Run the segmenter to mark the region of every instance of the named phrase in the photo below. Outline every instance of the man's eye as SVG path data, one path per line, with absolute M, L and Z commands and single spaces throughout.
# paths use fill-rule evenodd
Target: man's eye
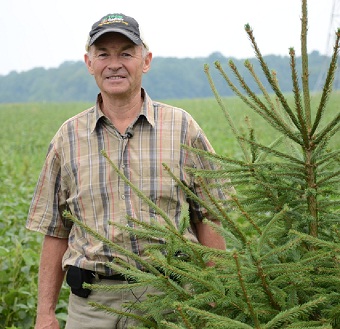
M 98 57 L 102 58 L 107 57 L 107 54 L 105 53 L 100 53 L 99 52 Z
M 133 56 L 129 53 L 122 53 L 121 56 L 124 57 L 130 57 Z

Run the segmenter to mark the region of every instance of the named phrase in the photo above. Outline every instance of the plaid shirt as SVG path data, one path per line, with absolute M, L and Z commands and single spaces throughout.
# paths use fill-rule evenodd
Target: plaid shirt
M 177 225 L 183 208 L 188 202 L 185 194 L 163 168 L 162 163 L 167 164 L 175 175 L 179 178 L 199 196 L 204 197 L 200 187 L 183 168 L 188 167 L 211 169 L 211 163 L 181 148 L 181 144 L 213 152 L 212 147 L 199 126 L 188 113 L 181 109 L 152 101 L 143 90 L 144 101 L 139 117 L 127 130 L 133 131 L 133 136 L 121 135 L 100 110 L 100 94 L 96 106 L 82 112 L 66 121 L 58 131 L 51 142 L 45 162 L 38 181 L 29 212 L 26 227 L 31 230 L 56 237 L 69 239 L 68 248 L 63 259 L 63 268 L 72 265 L 96 271 L 103 274 L 111 274 L 105 263 L 116 257 L 126 258 L 110 250 L 102 243 L 62 216 L 63 210 L 68 209 L 72 214 L 98 232 L 119 245 L 138 254 L 143 256 L 143 246 L 151 241 L 143 241 L 109 224 L 109 220 L 124 225 L 134 225 L 128 220 L 127 215 L 145 222 L 155 221 L 165 223 L 163 219 L 134 193 L 131 189 L 117 174 L 101 153 L 104 149 L 109 157 L 131 182 L 167 213 Z M 198 220 L 205 216 L 204 209 L 197 208 L 194 217 Z M 191 241 L 198 242 L 194 232 L 189 230 L 186 235 Z

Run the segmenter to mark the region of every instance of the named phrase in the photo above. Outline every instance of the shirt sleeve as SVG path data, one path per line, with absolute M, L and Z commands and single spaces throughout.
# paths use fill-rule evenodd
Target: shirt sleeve
M 50 146 L 42 169 L 39 177 L 31 203 L 26 224 L 26 228 L 30 230 L 39 232 L 46 235 L 62 238 L 68 238 L 70 227 L 68 227 L 62 217 L 62 212 L 66 204 L 66 196 L 61 190 L 61 171 L 60 158 L 52 141 Z

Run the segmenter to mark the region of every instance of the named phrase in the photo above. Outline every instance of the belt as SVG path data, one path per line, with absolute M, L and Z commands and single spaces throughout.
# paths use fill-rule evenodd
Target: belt
M 92 290 L 85 288 L 83 288 L 83 284 L 86 283 L 91 284 L 95 276 L 101 279 L 121 281 L 133 282 L 132 280 L 128 279 L 122 274 L 116 274 L 109 276 L 107 276 L 74 266 L 69 266 L 66 276 L 66 280 L 68 284 L 71 288 L 72 293 L 78 296 L 83 298 L 87 298 L 90 294 Z

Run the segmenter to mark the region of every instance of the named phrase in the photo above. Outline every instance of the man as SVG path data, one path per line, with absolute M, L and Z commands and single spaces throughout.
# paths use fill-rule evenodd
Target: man
M 127 184 L 115 174 L 107 160 L 100 153 L 104 149 L 110 158 L 132 183 L 144 192 L 178 224 L 181 208 L 188 202 L 185 194 L 163 170 L 162 163 L 166 163 L 176 175 L 199 195 L 204 195 L 199 185 L 183 168 L 187 166 L 210 169 L 209 162 L 182 149 L 181 144 L 214 151 L 201 129 L 189 114 L 182 110 L 152 101 L 142 87 L 142 76 L 149 71 L 153 56 L 141 36 L 138 24 L 133 18 L 120 14 L 110 14 L 93 24 L 86 47 L 87 51 L 84 57 L 89 73 L 93 75 L 100 90 L 95 106 L 66 121 L 57 132 L 50 145 L 31 205 L 27 222 L 28 229 L 45 234 L 40 261 L 38 303 L 36 329 L 47 328 L 60 328 L 54 312 L 66 270 L 68 283 L 72 286 L 69 302 L 67 329 L 82 328 L 128 328 L 131 322 L 124 322 L 110 314 L 95 310 L 88 305 L 89 300 L 117 307 L 123 302 L 122 297 L 107 293 L 93 291 L 89 296 L 79 285 L 86 280 L 89 273 L 99 282 L 115 284 L 124 283 L 124 279 L 104 264 L 116 257 L 125 257 L 112 251 L 85 232 L 62 217 L 62 212 L 66 209 L 79 219 L 101 234 L 127 249 L 142 255 L 144 242 L 107 224 L 109 220 L 129 226 L 127 215 L 146 221 L 155 220 L 161 223 L 162 219 L 136 196 Z M 197 207 L 191 211 L 196 219 L 193 223 L 195 230 L 186 232 L 186 236 L 191 240 L 213 248 L 225 249 L 224 240 L 200 220 L 207 215 L 204 210 Z

